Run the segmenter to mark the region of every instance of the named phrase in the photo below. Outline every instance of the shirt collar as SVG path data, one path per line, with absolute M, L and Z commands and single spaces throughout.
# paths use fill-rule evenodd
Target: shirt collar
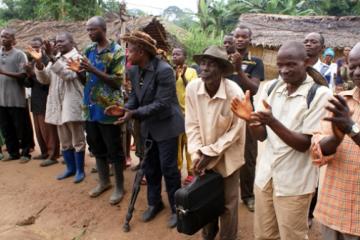
M 346 91 L 339 93 L 339 95 L 344 96 L 352 97 L 355 100 L 360 103 L 360 89 L 357 87 L 354 88 L 354 89 L 347 91 Z
M 318 71 L 319 71 L 322 65 L 322 63 L 319 58 L 318 60 L 313 66 L 313 68 L 317 70 Z
M 109 42 L 109 44 L 102 50 L 101 51 L 101 52 L 97 52 L 97 51 L 97 49 L 98 43 L 95 42 L 93 46 L 93 50 L 96 51 L 97 53 L 97 54 L 101 54 L 109 52 L 112 52 L 113 50 L 114 44 L 115 44 L 114 40 L 110 40 L 112 39 L 108 40 Z
M 215 95 L 211 98 L 213 99 L 218 98 L 222 99 L 226 99 L 227 97 L 226 95 L 225 80 L 226 79 L 222 78 L 219 88 Z M 200 87 L 198 91 L 198 95 L 205 95 L 209 96 L 205 88 L 205 85 L 203 81 L 202 80 Z
M 319 58 L 318 60 L 313 66 L 314 69 L 321 73 L 322 69 L 325 67 L 325 69 L 329 69 L 330 66 L 322 62 L 321 61 Z
M 314 81 L 308 74 L 306 78 L 294 93 L 293 91 L 293 94 L 292 92 L 291 96 L 299 96 L 297 95 L 305 96 L 305 98 L 308 94 L 309 90 L 308 84 L 314 83 Z M 282 85 L 275 91 L 278 93 L 288 94 L 287 93 L 287 87 L 286 89 L 287 84 L 283 81 L 281 77 L 279 75 L 279 80 L 282 81 Z
M 1 46 L 0 51 L 1 53 L 5 55 L 9 55 L 14 49 L 14 47 L 13 47 L 9 50 L 7 51 L 4 49 L 5 48 Z
M 72 50 L 63 55 L 60 54 L 62 53 L 58 53 L 56 57 L 58 58 L 62 57 L 66 59 L 67 59 L 73 56 L 73 54 L 74 56 L 77 50 L 74 48 Z
M 154 72 L 152 71 L 155 71 L 154 66 L 154 61 L 156 61 L 155 57 L 149 61 L 144 67 L 145 68 L 140 69 L 142 68 L 138 68 L 141 70 L 150 71 Z

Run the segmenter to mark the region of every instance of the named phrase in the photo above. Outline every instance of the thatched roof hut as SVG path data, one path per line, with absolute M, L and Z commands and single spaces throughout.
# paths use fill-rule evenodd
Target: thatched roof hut
M 326 46 L 334 49 L 336 53 L 336 56 L 340 56 L 343 48 L 347 46 L 354 46 L 360 39 L 360 17 L 352 16 L 337 17 L 331 16 L 293 16 L 270 14 L 242 14 L 239 20 L 239 24 L 249 26 L 253 32 L 252 42 L 253 46 L 252 52 L 253 54 L 262 58 L 266 67 L 266 78 L 270 79 L 277 76 L 276 63 L 276 53 L 279 47 L 285 42 L 290 40 L 303 41 L 306 34 L 312 32 L 319 32 L 324 36 Z
M 65 31 L 70 32 L 73 36 L 76 43 L 79 49 L 82 49 L 90 43 L 90 40 L 86 31 L 85 25 L 85 21 L 74 22 L 58 21 L 26 21 L 14 20 L 9 23 L 8 27 L 15 29 L 17 42 L 17 47 L 22 48 L 26 47 L 32 38 L 39 36 L 46 39 L 55 37 L 57 33 Z M 158 47 L 167 51 L 171 49 L 175 46 L 181 45 L 174 35 L 169 32 L 158 18 L 153 16 L 148 16 L 130 20 L 125 24 L 128 31 L 136 30 L 141 30 L 146 32 L 152 36 L 157 41 Z M 120 20 L 113 17 L 106 18 L 107 24 L 107 32 L 108 38 L 115 39 L 120 29 Z
M 170 50 L 170 46 L 168 42 L 167 41 L 167 34 L 165 29 L 158 18 L 152 16 L 148 16 L 148 17 L 137 18 L 126 22 L 126 30 L 132 32 L 130 31 L 137 30 L 141 30 L 147 33 L 154 38 L 157 42 L 157 47 L 162 49 L 166 51 Z

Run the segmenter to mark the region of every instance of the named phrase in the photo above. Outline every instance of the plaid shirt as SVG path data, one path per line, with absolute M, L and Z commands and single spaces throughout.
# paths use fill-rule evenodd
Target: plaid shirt
M 360 236 L 360 148 L 350 137 L 345 136 L 344 140 L 337 149 L 337 151 L 334 155 L 325 157 L 329 160 L 324 181 L 315 212 L 315 217 L 323 224 L 337 231 L 353 235 Z M 356 87 L 354 90 L 339 93 L 344 96 L 350 108 L 354 113 L 352 116 L 352 120 L 360 124 L 360 89 Z M 323 133 L 314 137 L 316 145 L 323 136 L 331 134 L 331 127 L 327 121 L 323 126 Z

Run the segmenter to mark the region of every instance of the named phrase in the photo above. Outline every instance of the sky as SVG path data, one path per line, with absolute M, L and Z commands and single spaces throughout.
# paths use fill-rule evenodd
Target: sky
M 177 6 L 183 9 L 187 8 L 192 10 L 193 12 L 197 12 L 197 1 L 195 0 L 181 0 L 183 1 L 175 0 L 124 0 L 127 4 L 127 8 L 130 9 L 137 8 L 142 10 L 147 13 L 155 15 L 160 15 L 164 9 L 165 9 L 169 6 Z

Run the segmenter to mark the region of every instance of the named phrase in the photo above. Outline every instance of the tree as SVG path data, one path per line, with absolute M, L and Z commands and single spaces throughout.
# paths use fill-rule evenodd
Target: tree
M 163 11 L 162 15 L 164 19 L 171 21 L 175 21 L 183 17 L 185 13 L 184 12 L 182 9 L 176 6 L 169 6 Z
M 314 0 L 310 0 L 309 6 L 310 4 L 312 8 L 316 8 L 318 13 L 322 15 L 343 16 L 349 15 L 353 15 L 357 16 L 360 15 L 360 1 L 358 0 L 334 0 L 330 1 L 318 0 L 319 1 Z
M 172 22 L 177 25 L 183 28 L 189 28 L 195 24 L 194 19 L 195 13 L 188 9 L 182 9 L 176 6 L 170 6 L 164 10 L 162 14 L 162 17 L 167 20 Z
M 105 1 L 101 0 L 3 0 L 4 7 L 0 11 L 0 18 L 6 20 L 17 18 L 23 20 L 31 19 L 32 20 L 36 19 L 61 20 L 83 20 L 95 15 L 101 14 L 106 8 Z
M 2 2 L 4 6 L 4 8 L 0 10 L 0 19 L 7 20 L 16 18 L 19 19 L 35 19 L 36 17 L 36 7 L 38 4 L 38 0 L 3 0 Z
M 145 12 L 140 9 L 139 9 L 133 8 L 135 9 L 130 9 L 127 11 L 130 16 L 139 17 L 148 15 L 145 13 Z
M 232 5 L 237 4 L 237 11 L 242 13 L 246 12 L 255 13 L 272 13 L 276 14 L 297 15 L 306 15 L 317 14 L 313 9 L 309 8 L 309 4 L 306 3 L 310 1 L 288 0 L 254 0 L 250 1 L 246 0 L 238 0 L 236 1 L 232 1 Z

